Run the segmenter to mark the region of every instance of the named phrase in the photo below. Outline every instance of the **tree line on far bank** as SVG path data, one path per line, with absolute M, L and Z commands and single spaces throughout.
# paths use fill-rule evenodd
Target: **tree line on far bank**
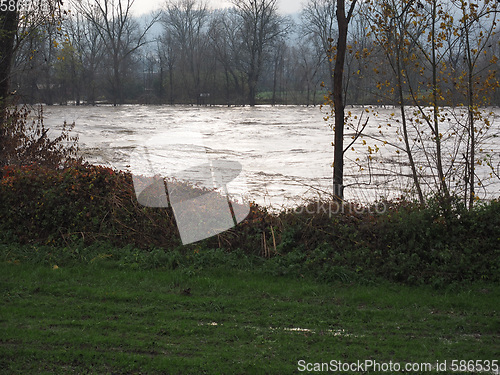
M 61 17 L 50 17 L 40 12 L 21 12 L 10 86 L 26 102 L 93 104 L 100 102 L 119 104 L 127 103 L 252 105 L 259 104 L 323 104 L 325 95 L 333 89 L 333 68 L 332 47 L 337 39 L 336 1 L 308 0 L 297 17 L 284 17 L 277 12 L 277 0 L 232 0 L 233 7 L 212 10 L 200 0 L 167 0 L 159 11 L 139 18 L 132 16 L 133 0 L 73 0 Z M 397 80 L 386 59 L 387 50 L 380 42 L 380 36 L 373 32 L 375 9 L 386 13 L 389 2 L 385 0 L 359 4 L 349 28 L 345 75 L 346 104 L 392 104 L 397 95 L 381 91 L 380 87 L 388 87 Z M 499 47 L 497 35 L 488 35 L 491 46 L 486 50 L 479 63 L 489 70 L 497 70 L 497 61 L 491 62 Z M 450 65 L 457 68 L 464 63 L 463 48 L 458 44 L 450 47 L 445 56 Z M 421 72 L 416 68 L 409 80 L 421 79 Z M 415 58 L 424 60 L 427 52 L 422 50 Z M 500 96 L 492 96 L 492 104 L 500 104 Z M 401 27 L 394 18 L 394 28 Z M 483 24 L 491 21 L 481 19 Z

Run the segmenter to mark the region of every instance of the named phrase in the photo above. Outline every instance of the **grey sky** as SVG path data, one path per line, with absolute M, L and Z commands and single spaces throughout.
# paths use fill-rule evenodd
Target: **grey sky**
M 158 8 L 164 3 L 164 1 L 152 0 L 135 0 L 134 6 L 133 8 L 136 15 L 147 13 Z M 299 12 L 302 6 L 301 4 L 306 0 L 278 0 L 279 9 L 280 13 L 285 14 L 290 14 Z M 231 6 L 230 1 L 224 0 L 207 0 L 210 7 L 215 8 L 223 8 Z

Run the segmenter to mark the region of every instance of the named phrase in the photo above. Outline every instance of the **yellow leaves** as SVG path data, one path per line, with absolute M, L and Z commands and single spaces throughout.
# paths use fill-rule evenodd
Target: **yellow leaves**
M 380 150 L 378 146 L 376 145 L 375 144 L 373 149 L 371 146 L 368 146 L 367 150 L 368 150 L 369 155 L 376 153 L 378 153 Z M 370 159 L 371 161 L 371 156 Z
M 51 268 L 54 270 L 56 270 L 60 268 L 56 265 L 55 265 Z

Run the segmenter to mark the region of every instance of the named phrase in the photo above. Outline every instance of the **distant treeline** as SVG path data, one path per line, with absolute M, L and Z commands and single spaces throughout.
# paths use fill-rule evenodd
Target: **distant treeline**
M 234 8 L 211 10 L 199 0 L 168 0 L 160 11 L 147 17 L 135 18 L 130 14 L 131 1 L 82 0 L 70 2 L 71 11 L 58 18 L 32 15 L 21 19 L 13 75 L 11 79 L 12 87 L 24 102 L 94 104 L 100 102 L 118 104 L 127 103 L 212 105 L 299 104 L 313 105 L 321 104 L 333 85 L 332 76 L 337 32 L 335 0 L 307 0 L 297 18 L 285 17 L 277 13 L 277 0 L 233 0 Z M 437 68 L 444 99 L 460 104 L 463 96 L 460 80 L 463 72 L 467 72 L 465 34 L 457 35 L 459 16 L 451 17 L 460 8 L 444 10 L 433 19 L 441 32 L 438 53 L 440 57 L 439 66 L 427 66 L 425 58 L 433 51 L 421 49 L 432 25 L 423 23 L 430 0 L 421 2 L 403 1 L 407 6 L 395 5 L 391 8 L 391 1 L 377 0 L 360 4 L 350 26 L 348 54 L 346 64 L 346 104 L 392 104 L 397 101 L 397 76 L 388 61 L 405 64 L 405 79 L 419 89 L 413 93 L 403 84 L 406 96 L 429 96 L 429 84 Z M 467 30 L 470 40 L 476 40 L 480 50 L 475 61 L 474 74 L 478 86 L 487 79 L 488 85 L 495 85 L 498 60 L 499 38 L 491 29 L 492 18 L 482 17 Z M 401 27 L 416 38 L 401 41 L 402 47 L 394 43 Z M 491 104 L 500 105 L 500 95 L 489 93 Z M 384 16 L 391 22 L 384 27 L 380 25 Z M 398 7 L 404 10 L 398 15 L 390 15 Z M 412 52 L 398 57 L 398 49 Z

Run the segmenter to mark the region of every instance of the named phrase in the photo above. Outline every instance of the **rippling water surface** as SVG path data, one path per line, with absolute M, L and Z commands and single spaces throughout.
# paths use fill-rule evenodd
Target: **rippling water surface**
M 243 195 L 248 199 L 277 208 L 297 204 L 307 197 L 327 196 L 332 190 L 333 132 L 324 118 L 326 113 L 318 107 L 282 106 L 242 107 L 135 106 L 103 106 L 94 107 L 54 106 L 44 108 L 46 126 L 55 129 L 64 121 L 75 122 L 74 132 L 79 135 L 81 147 L 88 161 L 138 173 L 145 173 L 154 165 L 155 172 L 175 177 L 177 172 L 209 159 L 238 161 L 243 170 L 231 187 L 232 191 Z M 364 202 L 386 197 L 394 197 L 411 188 L 407 159 L 402 152 L 397 153 L 397 147 L 402 147 L 398 133 L 399 125 L 392 113 L 394 109 L 376 109 L 376 113 L 357 108 L 350 111 L 363 122 L 368 120 L 364 138 L 360 138 L 346 154 L 345 178 L 346 198 Z M 497 118 L 482 141 L 483 154 L 492 154 L 494 161 L 500 153 L 500 132 Z M 478 166 L 478 174 L 485 180 L 478 192 L 485 197 L 497 197 L 500 187 L 497 179 L 486 179 L 491 171 L 485 166 Z M 429 147 L 424 138 L 420 142 L 413 133 L 416 142 L 412 142 L 422 174 L 430 182 L 433 178 L 433 170 L 424 167 L 427 158 L 423 153 L 423 147 Z M 457 137 L 450 128 L 445 157 L 451 160 Z M 176 137 L 183 134 L 188 136 L 179 143 L 189 144 L 192 135 L 193 149 L 187 153 L 175 147 Z M 148 158 L 134 158 L 134 154 L 144 149 L 147 144 Z M 461 160 L 456 160 L 453 167 L 460 169 Z M 346 147 L 351 139 L 348 130 L 346 138 Z M 500 113 L 496 111 L 493 121 Z M 368 147 L 373 150 L 369 155 Z

